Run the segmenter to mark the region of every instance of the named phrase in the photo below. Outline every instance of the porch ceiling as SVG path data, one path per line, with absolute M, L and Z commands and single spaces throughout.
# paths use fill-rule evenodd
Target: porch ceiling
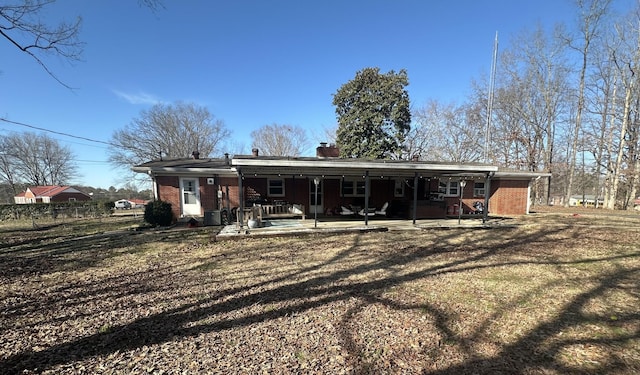
M 424 178 L 431 177 L 459 177 L 480 178 L 485 177 L 489 173 L 497 171 L 497 167 L 485 165 L 453 164 L 398 161 L 355 161 L 346 159 L 305 161 L 295 160 L 234 159 L 232 163 L 243 176 L 278 176 L 323 177 L 363 177 L 368 171 L 370 178 L 391 177 L 411 178 L 417 175 Z

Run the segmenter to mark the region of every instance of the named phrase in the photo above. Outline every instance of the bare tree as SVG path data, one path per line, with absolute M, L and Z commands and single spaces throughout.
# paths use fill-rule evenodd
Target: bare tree
M 2 160 L 3 164 L 2 171 L 2 177 L 14 184 L 21 182 L 34 185 L 51 185 L 66 184 L 76 176 L 76 167 L 73 161 L 74 156 L 70 149 L 61 145 L 55 140 L 44 134 L 26 133 L 13 133 L 3 139 L 2 144 L 3 151 Z M 11 172 L 5 172 L 5 167 Z
M 621 108 L 614 107 L 614 113 L 621 112 L 616 118 L 620 125 L 617 130 L 618 138 L 616 150 L 611 157 L 612 161 L 610 165 L 609 180 L 605 187 L 607 191 L 605 203 L 605 208 L 614 210 L 623 177 L 626 179 L 632 193 L 635 194 L 635 186 L 637 182 L 637 172 L 639 167 L 636 161 L 637 157 L 638 136 L 633 121 L 633 112 L 637 111 L 637 90 L 639 77 L 636 73 L 640 68 L 640 54 L 639 50 L 640 40 L 638 21 L 637 16 L 631 23 L 617 26 L 615 49 L 611 53 L 613 62 L 616 68 L 617 79 L 620 84 L 622 99 Z M 627 196 L 626 200 L 631 199 Z
M 575 119 L 575 125 L 571 137 L 569 160 L 569 165 L 567 187 L 565 198 L 565 205 L 568 205 L 571 197 L 573 186 L 573 181 L 576 165 L 576 157 L 578 150 L 579 142 L 582 131 L 582 116 L 585 109 L 585 84 L 587 71 L 589 64 L 590 48 L 599 36 L 601 27 L 610 5 L 611 0 L 575 0 L 579 13 L 579 29 L 580 37 L 572 37 L 568 36 L 564 38 L 568 46 L 572 49 L 577 52 L 580 58 L 580 66 L 578 74 L 578 88 L 577 92 L 578 96 Z
M 83 51 L 84 43 L 79 40 L 82 18 L 78 16 L 72 22 L 62 21 L 54 25 L 50 25 L 42 21 L 42 16 L 46 11 L 47 7 L 53 5 L 57 0 L 7 0 L 0 4 L 0 36 L 20 51 L 30 56 L 54 79 L 66 88 L 72 88 L 61 80 L 57 76 L 48 66 L 45 62 L 45 56 L 50 55 L 59 57 L 69 62 L 79 61 Z M 154 11 L 162 7 L 162 2 L 158 0 L 139 0 L 140 5 L 148 7 Z
M 431 99 L 425 106 L 414 111 L 412 127 L 405 140 L 403 157 L 408 158 L 418 155 L 424 160 L 438 160 L 460 162 L 478 161 L 481 155 L 481 140 L 478 136 L 479 130 L 483 128 L 481 115 L 474 106 L 466 105 L 457 105 L 453 103 L 445 105 Z
M 409 159 L 416 156 L 423 160 L 444 160 L 444 155 L 442 154 L 443 134 L 440 104 L 437 100 L 430 100 L 423 106 L 413 111 L 411 129 L 406 137 L 404 145 L 404 159 Z
M 272 156 L 300 156 L 306 151 L 309 145 L 305 130 L 298 126 L 279 124 L 273 124 L 269 125 L 265 125 L 258 129 L 251 132 L 252 144 L 252 148 L 256 148 L 260 150 L 262 154 Z
M 82 20 L 79 16 L 71 23 L 63 21 L 53 27 L 40 21 L 40 17 L 46 7 L 53 4 L 56 0 L 33 0 L 31 1 L 14 1 L 0 6 L 0 35 L 16 48 L 32 57 L 49 75 L 62 85 L 69 88 L 67 84 L 63 83 L 47 66 L 43 59 L 46 54 L 56 55 L 70 61 L 79 61 L 84 45 L 79 41 L 78 36 Z
M 0 137 L 0 183 L 9 185 L 14 197 L 18 192 L 17 185 L 19 182 L 15 169 L 16 163 L 14 156 L 15 151 L 11 147 L 10 137 Z
M 190 157 L 194 151 L 198 152 L 200 157 L 206 157 L 215 154 L 222 154 L 218 147 L 221 142 L 230 136 L 230 132 L 221 120 L 215 119 L 206 108 L 190 103 L 179 102 L 174 104 L 157 104 L 148 110 L 143 110 L 138 118 L 133 119 L 131 123 L 123 129 L 115 131 L 112 136 L 109 160 L 115 167 L 128 169 L 134 165 L 161 158 L 179 158 Z

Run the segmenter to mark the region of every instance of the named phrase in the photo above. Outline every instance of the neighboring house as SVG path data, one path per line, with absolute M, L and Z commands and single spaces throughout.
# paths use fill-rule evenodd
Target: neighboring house
M 595 207 L 596 199 L 596 195 L 574 195 L 570 197 L 569 206 L 580 206 Z M 602 207 L 605 201 L 601 198 L 598 198 L 598 207 Z
M 317 149 L 317 157 L 279 157 L 259 156 L 257 149 L 250 155 L 242 155 L 220 159 L 178 159 L 150 161 L 132 168 L 136 172 L 148 174 L 153 180 L 154 198 L 171 203 L 175 217 L 182 221 L 192 217 L 203 218 L 205 212 L 224 209 L 237 210 L 239 217 L 247 215 L 250 207 L 256 204 L 272 208 L 285 205 L 301 208 L 308 217 L 318 212 L 322 215 L 339 215 L 342 206 L 360 209 L 379 209 L 388 202 L 387 216 L 409 219 L 440 218 L 457 215 L 461 188 L 463 184 L 462 213 L 466 214 L 476 211 L 474 207 L 480 201 L 492 215 L 521 215 L 529 213 L 531 181 L 539 177 L 549 177 L 550 174 L 505 170 L 490 165 L 475 163 L 458 163 L 394 160 L 341 159 L 336 146 L 323 144 Z
M 51 203 L 56 202 L 88 201 L 92 198 L 87 194 L 73 187 L 69 186 L 49 185 L 51 186 L 42 186 L 28 187 L 25 192 L 20 193 L 14 197 L 15 204 Z

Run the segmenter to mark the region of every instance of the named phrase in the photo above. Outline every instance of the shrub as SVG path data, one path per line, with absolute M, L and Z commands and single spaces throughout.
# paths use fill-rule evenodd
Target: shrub
M 145 209 L 144 216 L 144 220 L 151 225 L 166 226 L 170 225 L 173 221 L 173 214 L 171 208 L 171 204 L 167 202 L 161 201 L 152 201 L 147 204 Z

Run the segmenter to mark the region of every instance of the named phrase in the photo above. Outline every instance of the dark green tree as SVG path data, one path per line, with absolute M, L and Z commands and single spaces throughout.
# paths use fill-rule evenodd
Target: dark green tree
M 354 79 L 343 85 L 334 95 L 333 103 L 336 107 L 336 112 L 338 123 L 336 138 L 337 145 L 340 149 L 341 157 L 384 159 L 400 158 L 402 154 L 402 149 L 405 138 L 410 129 L 411 116 L 409 96 L 405 88 L 408 84 L 408 78 L 405 69 L 401 70 L 397 73 L 392 70 L 385 74 L 381 74 L 378 68 L 366 68 L 356 73 Z

